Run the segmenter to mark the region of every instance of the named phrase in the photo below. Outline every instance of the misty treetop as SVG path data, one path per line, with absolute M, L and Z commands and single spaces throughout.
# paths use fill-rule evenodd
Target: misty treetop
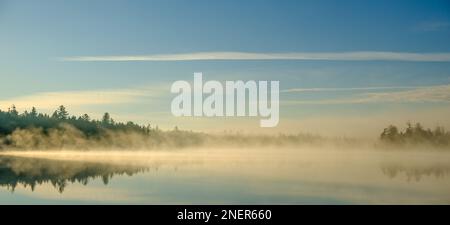
M 246 135 L 239 132 L 227 132 L 219 134 L 185 131 L 177 128 L 164 131 L 157 128 L 159 127 L 142 126 L 132 122 L 122 123 L 113 121 L 109 113 L 105 113 L 100 120 L 91 119 L 89 115 L 85 114 L 78 117 L 71 116 L 63 105 L 57 108 L 51 116 L 46 114 L 38 113 L 34 107 L 29 111 L 19 113 L 14 105 L 6 111 L 0 111 L 0 149 L 7 150 L 49 150 L 66 149 L 70 150 L 123 149 L 127 150 L 138 149 L 146 150 L 150 149 L 194 147 L 204 146 L 211 147 L 232 147 L 255 146 L 261 147 L 274 146 L 286 146 L 313 145 L 329 143 L 336 145 L 348 145 L 355 141 L 346 138 L 326 139 L 317 135 L 305 134 L 251 135 Z
M 59 106 L 51 115 L 40 113 L 34 107 L 29 111 L 19 113 L 14 105 L 6 111 L 0 111 L 0 149 L 7 150 L 47 150 L 68 149 L 72 150 L 119 149 L 143 149 L 195 147 L 201 146 L 214 147 L 233 147 L 256 146 L 260 147 L 287 146 L 297 147 L 304 145 L 315 147 L 327 145 L 346 149 L 363 147 L 369 144 L 373 148 L 375 143 L 370 143 L 366 141 L 353 138 L 327 138 L 316 135 L 307 134 L 247 135 L 237 132 L 227 132 L 219 134 L 184 131 L 177 128 L 170 130 L 163 131 L 156 127 L 144 126 L 131 122 L 122 123 L 114 121 L 109 113 L 105 113 L 100 120 L 92 119 L 89 115 L 85 114 L 77 117 L 70 114 L 64 106 Z M 444 148 L 448 149 L 450 145 L 450 133 L 442 127 L 438 127 L 433 130 L 424 128 L 421 124 L 412 125 L 408 123 L 406 129 L 402 131 L 392 125 L 384 129 L 380 136 L 381 143 L 387 143 L 384 147 L 392 146 L 396 148 L 400 147 L 421 146 Z
M 443 127 L 438 126 L 433 130 L 429 129 L 425 129 L 419 122 L 414 125 L 408 122 L 406 128 L 401 132 L 395 125 L 391 125 L 384 129 L 380 136 L 380 138 L 383 142 L 396 145 L 429 145 L 437 147 L 450 147 L 450 132 L 446 131 Z
M 93 120 L 86 114 L 78 117 L 74 116 L 70 116 L 66 108 L 62 105 L 57 108 L 51 116 L 47 114 L 38 113 L 35 107 L 32 107 L 30 112 L 26 111 L 20 115 L 19 113 L 13 104 L 6 112 L 0 110 L 0 135 L 7 135 L 12 133 L 17 129 L 38 128 L 42 128 L 44 132 L 45 132 L 52 128 L 56 128 L 63 123 L 71 125 L 78 129 L 86 135 L 97 135 L 106 129 L 115 130 L 127 130 L 139 132 L 149 132 L 150 126 L 141 126 L 132 122 L 122 123 L 117 123 L 111 118 L 109 113 L 106 112 L 101 120 Z
M 137 148 L 170 147 L 180 147 L 198 144 L 201 140 L 201 134 L 188 131 L 181 131 L 177 129 L 170 131 L 161 131 L 156 127 L 151 129 L 150 125 L 142 126 L 130 121 L 126 123 L 116 122 L 112 119 L 109 113 L 104 113 L 101 120 L 91 119 L 89 115 L 85 114 L 79 117 L 71 116 L 63 105 L 59 106 L 51 116 L 47 114 L 40 113 L 33 107 L 30 111 L 26 111 L 20 114 L 14 105 L 6 111 L 0 111 L 0 149 L 24 149 L 28 150 L 39 149 L 72 149 L 113 148 Z

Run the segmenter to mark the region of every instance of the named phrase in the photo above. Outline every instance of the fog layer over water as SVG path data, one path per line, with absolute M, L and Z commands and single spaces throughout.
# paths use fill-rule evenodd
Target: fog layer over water
M 450 153 L 439 151 L 395 151 L 363 149 L 355 150 L 312 147 L 281 147 L 279 148 L 207 148 L 172 150 L 134 151 L 8 151 L 0 153 L 0 204 L 35 203 L 71 203 L 168 204 L 186 203 L 191 204 L 307 204 L 416 203 L 450 203 Z

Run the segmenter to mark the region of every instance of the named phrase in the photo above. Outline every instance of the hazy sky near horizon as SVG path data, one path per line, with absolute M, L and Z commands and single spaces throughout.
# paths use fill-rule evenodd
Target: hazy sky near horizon
M 35 106 L 42 111 L 49 112 L 63 103 L 72 114 L 87 113 L 97 118 L 107 110 L 117 120 L 156 124 L 164 128 L 170 128 L 177 125 L 181 128 L 199 130 L 236 130 L 266 132 L 308 132 L 344 135 L 363 134 L 362 130 L 378 133 L 388 123 L 404 124 L 408 120 L 421 121 L 431 126 L 438 125 L 450 126 L 450 1 L 443 0 L 417 1 L 413 0 L 345 1 L 271 1 L 267 0 L 229 1 L 177 1 L 173 0 L 155 1 L 82 0 L 78 1 L 16 1 L 0 0 L 0 109 L 5 110 L 14 103 L 22 110 Z M 274 129 L 259 128 L 258 119 L 190 118 L 174 118 L 170 112 L 170 85 L 177 80 L 192 81 L 194 72 L 203 72 L 204 80 L 279 80 L 281 90 L 280 125 Z M 204 60 L 226 54 L 223 60 Z M 164 60 L 169 55 L 172 61 Z M 197 60 L 186 60 L 195 56 Z

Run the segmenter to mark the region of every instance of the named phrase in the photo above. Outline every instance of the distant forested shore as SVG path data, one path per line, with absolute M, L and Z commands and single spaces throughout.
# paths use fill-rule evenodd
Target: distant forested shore
M 395 126 L 391 125 L 384 129 L 380 136 L 381 141 L 390 145 L 397 146 L 431 146 L 441 148 L 446 148 L 450 147 L 450 132 L 446 131 L 444 127 L 438 126 L 432 130 L 429 128 L 425 128 L 419 123 L 414 124 L 408 122 L 403 130 L 401 130 Z
M 225 133 L 218 135 L 182 130 L 176 127 L 171 130 L 162 130 L 155 126 L 148 125 L 144 126 L 131 122 L 117 122 L 106 112 L 100 120 L 92 119 L 86 114 L 77 117 L 70 114 L 62 104 L 50 115 L 38 112 L 34 107 L 29 111 L 19 113 L 14 105 L 6 111 L 0 111 L 0 149 L 7 150 L 30 150 L 63 149 L 78 150 L 101 149 L 144 149 L 167 148 L 178 148 L 204 146 L 224 146 L 228 147 L 290 145 L 295 145 L 309 143 L 319 143 L 323 141 L 322 137 L 308 134 L 286 135 L 281 134 L 276 136 L 270 135 L 244 135 L 240 133 Z M 340 139 L 341 143 L 347 143 L 348 139 Z
M 14 105 L 6 111 L 0 111 L 0 149 L 80 149 L 103 148 L 146 148 L 166 146 L 167 147 L 181 147 L 201 144 L 202 134 L 188 131 L 181 131 L 176 128 L 172 131 L 162 131 L 157 127 L 143 126 L 130 121 L 125 123 L 113 121 L 109 113 L 104 113 L 102 120 L 91 119 L 89 115 L 85 114 L 77 117 L 69 114 L 66 108 L 62 105 L 57 108 L 52 115 L 37 112 L 35 106 L 29 111 L 19 113 Z
M 306 134 L 252 135 L 246 135 L 239 133 L 210 134 L 199 132 L 181 130 L 176 127 L 171 130 L 162 130 L 155 126 L 147 125 L 143 126 L 132 122 L 117 122 L 106 112 L 100 120 L 92 119 L 86 114 L 77 117 L 70 114 L 62 104 L 51 115 L 40 113 L 34 107 L 29 111 L 19 113 L 14 105 L 6 111 L 0 111 L 0 150 L 53 150 L 62 149 L 79 150 L 102 149 L 145 149 L 168 148 L 179 148 L 205 146 L 226 147 L 234 147 L 259 146 L 263 147 L 278 146 L 292 146 L 309 145 L 313 146 L 330 145 L 337 147 L 356 147 L 369 144 L 368 143 L 354 138 L 326 138 L 318 135 Z M 378 143 L 372 143 L 376 146 L 399 148 L 404 147 L 421 146 L 445 149 L 450 149 L 450 133 L 442 127 L 438 127 L 433 130 L 424 128 L 418 123 L 414 125 L 409 122 L 403 131 L 392 125 L 384 129 L 380 135 Z

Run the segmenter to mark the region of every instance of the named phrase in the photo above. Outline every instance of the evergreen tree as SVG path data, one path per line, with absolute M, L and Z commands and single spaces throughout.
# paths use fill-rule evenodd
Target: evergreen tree
M 67 119 L 69 114 L 66 109 L 63 105 L 61 105 L 56 112 L 57 112 L 57 117 L 58 119 L 63 120 Z
M 90 118 L 88 114 L 83 114 L 83 116 L 79 118 L 82 120 L 85 121 L 90 121 Z
M 29 116 L 34 118 L 38 116 L 37 111 L 35 107 L 32 107 L 32 109 L 29 115 L 31 115 Z
M 11 108 L 10 107 L 8 111 L 10 115 L 14 116 L 18 116 L 19 113 L 18 112 L 15 105 L 12 105 Z
M 107 112 L 103 115 L 102 119 L 102 123 L 103 125 L 107 125 L 111 124 L 111 118 L 109 113 Z

